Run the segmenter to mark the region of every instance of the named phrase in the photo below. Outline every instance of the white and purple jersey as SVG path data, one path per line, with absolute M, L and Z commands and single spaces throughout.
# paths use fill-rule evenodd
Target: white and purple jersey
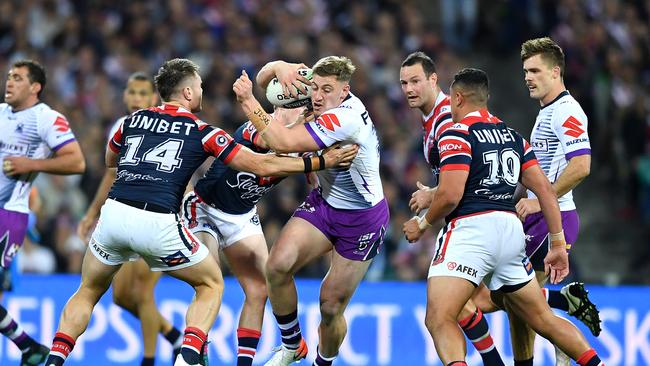
M 587 131 L 587 117 L 577 101 L 567 91 L 563 91 L 555 99 L 540 110 L 531 134 L 530 142 L 539 164 L 551 183 L 555 182 L 565 169 L 569 160 L 575 156 L 591 154 L 590 140 Z M 571 190 L 557 200 L 562 212 L 576 209 Z M 532 192 L 528 191 L 528 198 L 536 197 Z
M 11 106 L 5 103 L 0 104 L 0 121 L 2 132 L 0 136 L 0 160 L 12 156 L 22 156 L 32 159 L 41 159 L 48 158 L 51 154 L 70 142 L 75 141 L 75 137 L 69 126 L 68 122 L 64 116 L 51 108 L 46 104 L 41 102 L 29 108 L 17 112 L 13 111 Z M 0 207 L 6 210 L 25 213 L 29 213 L 28 200 L 32 182 L 38 175 L 34 172 L 16 177 L 8 177 L 3 172 L 0 176 Z
M 328 204 L 337 209 L 364 209 L 372 207 L 384 199 L 383 190 L 379 172 L 379 141 L 372 121 L 367 110 L 359 98 L 350 93 L 346 99 L 337 107 L 329 110 L 324 113 L 315 121 L 305 124 L 305 126 L 320 148 L 324 149 L 338 142 L 344 144 L 359 144 L 359 150 L 350 168 L 332 168 L 320 171 L 318 175 L 323 197 Z

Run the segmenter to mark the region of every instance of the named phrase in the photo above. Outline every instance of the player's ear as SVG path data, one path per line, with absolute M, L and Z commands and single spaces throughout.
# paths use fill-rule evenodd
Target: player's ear
M 36 82 L 30 84 L 30 92 L 37 94 L 41 91 L 42 87 L 42 86 L 40 83 Z
M 560 78 L 561 76 L 561 70 L 560 66 L 554 66 L 553 69 L 553 77 L 556 78 Z
M 182 94 L 184 99 L 188 101 L 191 101 L 192 99 L 192 91 L 190 87 L 188 86 L 187 86 L 182 89 Z
M 344 85 L 343 89 L 343 93 L 341 101 L 345 99 L 349 94 L 350 90 L 350 84 L 348 83 Z
M 434 87 L 437 84 L 438 80 L 437 73 L 433 72 L 429 77 L 430 82 Z

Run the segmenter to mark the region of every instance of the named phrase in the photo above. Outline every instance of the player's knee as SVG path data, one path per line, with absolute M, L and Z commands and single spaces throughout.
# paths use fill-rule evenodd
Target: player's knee
M 131 309 L 133 306 L 133 300 L 131 297 L 131 292 L 120 289 L 114 287 L 112 295 L 113 299 L 113 303 L 124 309 Z
M 245 301 L 250 304 L 256 305 L 259 304 L 263 307 L 266 302 L 268 295 L 266 284 L 264 281 L 254 281 L 256 282 L 251 282 L 243 286 L 244 293 L 245 297 Z
M 293 273 L 291 272 L 292 268 L 291 264 L 288 261 L 271 257 L 267 262 L 265 271 L 267 280 L 270 284 L 279 284 L 284 283 L 287 279 L 291 277 Z
M 345 297 L 333 295 L 326 298 L 321 299 L 320 309 L 321 317 L 322 321 L 326 324 L 332 323 L 334 319 L 338 316 L 342 316 L 345 309 Z

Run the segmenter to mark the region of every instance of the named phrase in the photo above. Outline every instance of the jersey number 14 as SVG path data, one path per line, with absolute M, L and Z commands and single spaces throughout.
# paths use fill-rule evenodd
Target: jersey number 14
M 149 163 L 156 164 L 156 169 L 163 172 L 172 173 L 176 168 L 181 166 L 182 160 L 179 156 L 183 145 L 183 140 L 170 138 L 150 149 L 145 152 L 141 158 L 136 156 L 141 145 L 144 139 L 144 135 L 134 135 L 126 137 L 125 142 L 127 149 L 124 155 L 119 162 L 120 165 L 138 165 L 141 161 Z

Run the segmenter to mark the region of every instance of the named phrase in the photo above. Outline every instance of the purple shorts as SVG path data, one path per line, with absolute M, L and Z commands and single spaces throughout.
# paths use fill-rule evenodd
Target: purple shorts
M 389 209 L 385 199 L 371 208 L 351 210 L 336 209 L 325 202 L 319 191 L 315 188 L 296 210 L 293 215 L 309 222 L 322 232 L 333 244 L 336 251 L 342 256 L 350 260 L 361 261 L 369 260 L 376 256 L 382 246 L 389 219 Z
M 0 258 L 0 268 L 6 269 L 10 267 L 11 263 L 22 245 L 27 229 L 29 215 L 25 213 L 5 210 L 0 208 L 0 249 L 2 254 Z
M 549 244 L 548 237 L 549 232 L 547 224 L 541 212 L 528 215 L 523 225 L 526 236 L 526 253 L 530 258 L 533 265 L 534 269 L 540 271 L 544 270 L 543 260 L 547 253 Z M 568 245 L 573 245 L 576 241 L 579 231 L 579 216 L 575 209 L 570 211 L 561 211 L 562 224 L 566 241 Z

